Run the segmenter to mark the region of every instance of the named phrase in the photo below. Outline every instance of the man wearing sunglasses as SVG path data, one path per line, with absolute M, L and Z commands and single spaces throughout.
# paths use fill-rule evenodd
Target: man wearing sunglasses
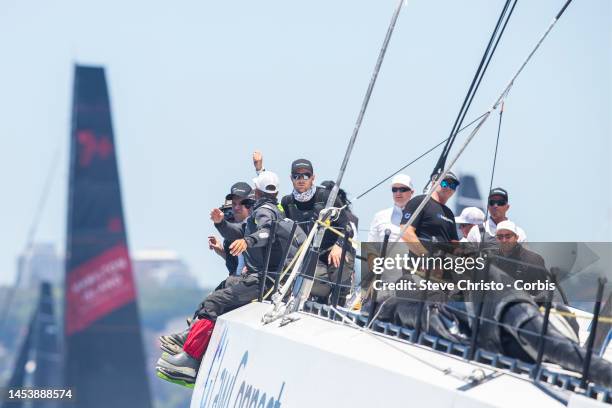
M 192 322 L 188 330 L 181 335 L 184 339 L 182 351 L 174 355 L 164 353 L 157 363 L 157 371 L 166 379 L 173 381 L 183 381 L 187 383 L 195 383 L 198 368 L 210 340 L 218 316 L 249 303 L 257 298 L 259 292 L 260 274 L 267 266 L 269 271 L 276 272 L 281 268 L 282 243 L 276 240 L 272 245 L 269 261 L 266 266 L 266 256 L 271 227 L 274 220 L 279 220 L 282 214 L 277 207 L 277 197 L 279 189 L 279 179 L 275 173 L 263 171 L 253 181 L 255 186 L 254 201 L 251 214 L 240 224 L 226 222 L 223 211 L 214 207 L 209 216 L 222 236 L 233 241 L 229 248 L 231 255 L 237 256 L 243 253 L 247 272 L 238 277 L 230 276 L 203 300 L 195 314 L 196 320 Z
M 479 231 L 480 229 L 484 229 L 483 225 L 485 217 L 484 212 L 480 208 L 474 207 L 465 207 L 461 213 L 459 217 L 455 217 L 455 221 L 459 228 L 463 236 L 460 240 L 460 242 L 473 242 L 475 241 L 470 241 L 468 237 L 470 232 L 474 229 L 475 231 Z
M 402 239 L 408 243 L 412 252 L 419 255 L 429 253 L 422 242 L 451 242 L 459 240 L 455 222 L 455 217 L 451 209 L 445 205 L 455 192 L 460 182 L 456 175 L 449 171 L 444 179 L 432 194 L 430 199 L 410 226 L 405 231 Z M 406 224 L 421 203 L 426 197 L 426 195 L 420 195 L 410 200 L 406 206 L 403 212 L 402 224 Z
M 408 175 L 402 174 L 396 174 L 391 181 L 391 189 L 394 205 L 376 213 L 370 225 L 368 236 L 368 242 L 382 242 L 384 239 L 384 234 L 387 229 L 391 231 L 389 241 L 392 242 L 398 241 L 403 210 L 412 197 L 414 190 L 413 184 L 411 179 Z
M 229 194 L 225 196 L 226 201 L 231 201 L 231 206 L 233 219 L 227 221 L 240 225 L 249 217 L 254 202 L 252 189 L 248 183 L 243 182 L 239 182 L 232 185 Z M 233 240 L 224 239 L 221 243 L 218 237 L 213 235 L 208 237 L 209 249 L 214 250 L 216 254 L 223 258 L 230 275 L 240 275 L 245 267 L 243 254 L 236 256 L 231 254 L 229 248 Z
M 496 187 L 491 190 L 488 199 L 488 210 L 489 216 L 487 220 L 484 224 L 484 241 L 490 243 L 496 243 L 496 237 L 497 225 L 503 221 L 508 221 L 507 213 L 510 207 L 508 198 L 509 198 L 508 192 L 504 189 L 500 187 Z M 481 233 L 476 231 L 470 231 L 467 239 L 471 242 L 481 242 Z M 518 240 L 518 242 L 525 242 L 527 237 L 523 229 L 517 226 L 516 225 Z
M 280 202 L 287 218 L 297 221 L 307 235 L 310 231 L 321 210 L 324 209 L 331 190 L 315 186 L 315 176 L 312 163 L 306 159 L 296 159 L 291 166 L 291 180 L 293 187 L 292 193 L 283 197 Z M 324 303 L 328 302 L 331 291 L 331 285 L 323 281 L 335 282 L 343 245 L 343 238 L 336 235 L 328 230 L 324 234 L 320 249 L 321 253 L 317 265 L 315 275 L 321 279 L 314 282 L 311 294 L 316 300 Z M 343 232 L 349 223 L 346 211 L 341 211 L 338 219 L 331 222 L 331 226 Z M 350 285 L 350 268 L 344 268 L 343 273 L 342 283 Z M 337 197 L 334 207 L 342 207 L 342 202 Z
M 544 282 L 547 278 L 544 259 L 538 254 L 523 247 L 519 241 L 519 228 L 511 221 L 505 220 L 496 225 L 496 238 L 499 248 L 499 257 L 493 262 L 514 279 L 526 282 L 534 282 L 539 281 Z M 536 295 L 539 291 L 530 291 L 530 295 Z

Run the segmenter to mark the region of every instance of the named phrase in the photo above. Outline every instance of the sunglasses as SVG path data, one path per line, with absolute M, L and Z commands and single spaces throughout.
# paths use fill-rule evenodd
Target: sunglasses
M 513 238 L 514 235 L 512 233 L 508 233 L 506 234 L 497 234 L 496 237 L 498 240 L 502 240 L 504 239 L 508 240 L 512 238 Z
M 309 180 L 312 176 L 312 174 L 308 173 L 296 173 L 291 176 L 293 180 L 298 180 L 302 179 L 305 180 Z
M 505 206 L 507 203 L 507 201 L 502 199 L 498 200 L 489 200 L 488 203 L 489 206 Z
M 406 187 L 392 187 L 391 190 L 394 193 L 399 192 L 403 193 L 407 192 L 412 191 L 410 188 Z
M 449 188 L 452 190 L 456 190 L 456 189 L 459 184 L 457 181 L 455 181 L 443 180 L 440 184 L 441 187 L 444 188 Z

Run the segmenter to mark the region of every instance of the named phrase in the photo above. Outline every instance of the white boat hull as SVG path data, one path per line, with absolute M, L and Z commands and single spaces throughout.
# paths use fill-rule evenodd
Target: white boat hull
M 252 303 L 219 318 L 209 346 L 200 368 L 190 408 L 219 407 L 380 407 L 430 406 L 435 407 L 514 407 L 521 406 L 558 407 L 564 405 L 537 387 L 528 378 L 497 370 L 423 347 L 378 334 L 368 333 L 358 329 L 306 313 L 299 313 L 299 320 L 281 327 L 278 321 L 263 326 L 260 319 L 272 306 L 265 303 Z M 570 392 L 561 391 L 572 407 L 604 406 L 604 404 Z M 469 376 L 474 373 L 493 376 L 476 385 L 470 383 Z

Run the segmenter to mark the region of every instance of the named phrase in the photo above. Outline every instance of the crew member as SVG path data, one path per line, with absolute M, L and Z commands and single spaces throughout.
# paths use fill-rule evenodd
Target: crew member
M 361 304 L 361 295 L 358 287 L 357 278 L 355 272 L 355 259 L 356 251 L 352 244 L 347 252 L 343 272 L 343 276 L 350 274 L 351 288 L 341 287 L 340 292 L 339 305 L 347 307 L 354 308 Z M 340 188 L 337 196 L 341 206 L 346 208 L 342 211 L 346 213 L 348 223 L 353 236 L 357 233 L 359 225 L 359 218 L 353 213 L 351 201 L 348 199 L 346 191 Z M 320 185 L 330 191 L 334 188 L 335 182 L 331 180 L 326 180 Z
M 488 209 L 489 217 L 484 224 L 484 241 L 490 243 L 495 243 L 497 226 L 502 221 L 508 220 L 507 213 L 510 207 L 508 200 L 509 196 L 507 191 L 499 186 L 490 191 L 488 198 Z M 481 242 L 482 233 L 479 231 L 471 230 L 468 239 L 471 242 Z M 524 230 L 517 226 L 516 226 L 518 234 L 518 242 L 526 242 L 527 238 Z
M 298 159 L 291 164 L 291 179 L 293 186 L 293 190 L 291 194 L 284 196 L 281 200 L 281 207 L 286 217 L 298 223 L 303 231 L 308 234 L 319 216 L 320 211 L 325 208 L 331 188 L 316 187 L 314 169 L 312 163 L 306 159 Z M 315 280 L 311 293 L 312 297 L 323 304 L 328 302 L 332 287 L 331 283 L 335 283 L 342 250 L 343 238 L 336 235 L 328 230 L 324 234 L 320 249 L 321 250 L 315 273 Z M 348 211 L 341 211 L 338 219 L 332 221 L 331 226 L 343 233 L 350 223 Z M 263 154 L 256 150 L 253 154 L 253 163 L 257 173 L 265 171 L 263 163 Z M 351 274 L 350 267 L 343 269 L 341 282 L 343 287 L 340 300 L 344 299 L 344 288 L 350 284 Z M 340 207 L 344 205 L 339 195 L 335 200 L 334 207 Z
M 430 253 L 422 242 L 451 242 L 458 241 L 457 231 L 455 221 L 455 217 L 451 209 L 446 206 L 447 201 L 452 197 L 460 183 L 456 175 L 449 171 L 431 196 L 421 211 L 409 227 L 404 232 L 402 239 L 407 243 L 412 253 L 419 255 Z M 404 209 L 402 223 L 406 224 L 413 214 L 426 197 L 426 195 L 420 195 L 410 200 Z
M 463 236 L 459 242 L 479 242 L 477 241 L 470 241 L 469 234 L 472 230 L 479 231 L 483 226 L 485 215 L 482 210 L 476 207 L 466 207 L 461 212 L 460 216 L 454 218 L 457 225 Z M 473 237 L 470 239 L 474 239 Z
M 215 207 L 211 212 L 211 219 L 223 237 L 234 242 L 228 247 L 232 256 L 244 255 L 246 272 L 239 277 L 231 276 L 204 300 L 196 314 L 198 319 L 191 324 L 182 352 L 175 355 L 164 353 L 157 363 L 157 370 L 172 381 L 195 382 L 198 368 L 209 341 L 218 316 L 251 302 L 258 297 L 260 285 L 260 273 L 265 269 L 265 255 L 272 223 L 282 217 L 277 205 L 278 176 L 270 171 L 261 172 L 254 180 L 255 188 L 255 201 L 251 215 L 240 225 L 227 222 L 222 211 Z M 268 271 L 278 271 L 282 250 L 282 244 L 276 240 L 272 248 Z
M 250 184 L 243 182 L 238 182 L 231 186 L 230 192 L 226 197 L 226 201 L 231 201 L 233 220 L 226 219 L 227 222 L 234 222 L 240 225 L 250 214 L 254 201 L 252 195 L 252 190 Z M 208 236 L 209 249 L 214 250 L 219 256 L 223 258 L 230 275 L 240 275 L 245 267 L 243 254 L 236 256 L 231 255 L 229 248 L 233 241 L 225 238 L 222 242 L 215 236 Z
M 370 225 L 367 242 L 383 242 L 386 229 L 391 231 L 389 242 L 396 242 L 399 238 L 400 226 L 402 219 L 403 210 L 412 197 L 414 190 L 413 184 L 411 179 L 408 175 L 402 174 L 396 174 L 391 181 L 391 190 L 394 205 L 376 213 Z
M 330 190 L 315 185 L 315 176 L 312 163 L 306 159 L 296 159 L 291 166 L 291 179 L 293 186 L 293 190 L 291 194 L 284 196 L 281 200 L 281 205 L 287 217 L 299 223 L 307 235 L 318 218 L 320 211 L 324 209 L 330 194 Z M 320 247 L 321 253 L 318 260 L 315 273 L 316 278 L 311 293 L 314 299 L 323 303 L 328 303 L 332 287 L 331 283 L 335 283 L 342 250 L 343 238 L 327 230 L 324 234 Z M 337 219 L 331 221 L 331 226 L 343 233 L 349 224 L 346 211 L 341 211 Z M 346 286 L 350 285 L 350 272 L 347 267 L 343 272 L 341 283 Z M 339 198 L 335 200 L 334 207 L 343 207 Z
M 535 282 L 539 281 L 543 283 L 547 280 L 547 274 L 544 260 L 540 255 L 525 248 L 519 241 L 519 232 L 518 228 L 513 222 L 506 220 L 497 224 L 496 233 L 496 237 L 499 246 L 498 255 L 494 261 L 496 265 L 514 279 L 526 282 Z M 532 290 L 528 292 L 534 296 L 540 292 L 537 290 Z

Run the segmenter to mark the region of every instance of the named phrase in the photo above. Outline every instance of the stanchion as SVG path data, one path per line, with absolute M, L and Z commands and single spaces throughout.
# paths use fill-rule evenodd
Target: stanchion
M 280 283 L 281 273 L 287 260 L 288 255 L 291 248 L 296 230 L 298 226 L 297 222 L 294 222 L 290 233 L 288 243 L 282 254 L 281 258 L 281 262 L 279 264 L 279 269 L 276 275 L 274 285 L 274 293 L 278 292 L 278 288 Z
M 599 318 L 604 287 L 607 282 L 607 278 L 601 277 L 598 280 L 598 287 L 596 301 L 594 307 L 592 325 L 590 334 L 587 341 L 587 347 L 585 359 L 582 372 L 581 388 L 586 389 L 588 382 L 589 372 L 593 349 L 594 342 Z
M 274 221 L 271 226 L 266 251 L 264 263 L 264 270 L 260 273 L 259 292 L 258 301 L 262 303 L 265 290 L 265 285 L 267 277 L 272 248 L 275 240 L 276 236 L 277 221 Z
M 413 338 L 414 342 L 418 343 L 421 331 L 422 325 L 423 313 L 427 299 L 428 289 L 426 289 L 421 291 L 421 297 L 418 309 L 417 319 L 415 327 L 415 334 Z M 427 281 L 429 281 L 431 276 L 431 268 L 426 269 L 425 279 Z
M 548 331 L 549 322 L 550 318 L 550 312 L 552 305 L 554 291 L 550 290 L 547 293 L 543 326 L 538 341 L 538 352 L 535 366 L 531 374 L 532 378 L 537 380 L 541 366 L 544 352 L 546 344 L 546 335 Z M 556 287 L 556 279 L 555 275 L 551 273 L 551 278 Z
M 349 239 L 351 234 L 350 227 L 347 225 L 344 236 L 344 240 L 342 248 L 341 257 L 338 269 L 337 274 L 335 285 L 332 296 L 332 304 L 335 309 L 339 302 L 340 295 L 341 289 L 342 276 L 345 263 L 346 254 L 348 250 L 351 246 Z
M 372 289 L 372 296 L 371 305 L 366 326 L 369 327 L 371 323 L 377 307 L 377 294 L 376 290 Z M 391 231 L 390 229 L 386 229 L 384 234 L 384 238 L 380 255 L 380 258 L 385 258 L 388 246 Z
M 470 342 L 470 346 L 468 356 L 468 360 L 473 360 L 475 356 L 479 331 L 480 331 L 481 317 L 486 295 L 486 291 L 482 291 L 482 295 L 479 300 L 476 313 L 473 320 L 471 337 Z M 487 257 L 485 268 L 485 276 L 484 280 L 487 281 L 489 280 L 490 259 Z

